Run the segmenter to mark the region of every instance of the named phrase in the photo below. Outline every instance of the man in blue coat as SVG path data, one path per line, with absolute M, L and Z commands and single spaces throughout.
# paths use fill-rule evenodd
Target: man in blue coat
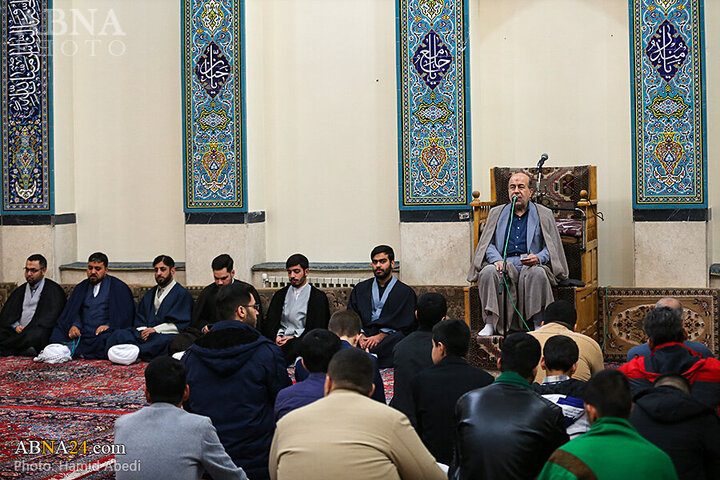
M 210 417 L 228 454 L 253 480 L 268 479 L 269 450 L 275 429 L 273 409 L 278 392 L 291 384 L 281 349 L 255 329 L 259 306 L 248 285 L 236 282 L 219 289 L 216 300 L 218 318 L 225 319 L 214 324 L 208 333 L 199 338 L 188 349 L 182 359 L 187 369 L 187 382 L 190 387 L 189 398 L 184 408 L 189 412 Z
M 133 327 L 116 331 L 108 339 L 106 347 L 108 352 L 116 345 L 136 345 L 139 350 L 139 356 L 142 360 L 149 361 L 158 356 L 167 354 L 167 346 L 170 340 L 189 325 L 193 303 L 192 295 L 181 285 L 174 280 L 175 268 L 175 262 L 170 256 L 160 255 L 154 259 L 153 264 L 156 285 L 144 295 L 138 304 Z M 113 361 L 113 355 L 107 356 Z
M 108 275 L 108 257 L 103 253 L 97 252 L 89 255 L 87 271 L 87 279 L 76 285 L 51 335 L 50 342 L 68 344 L 74 357 L 89 359 L 106 359 L 105 345 L 108 338 L 114 331 L 132 326 L 135 306 L 130 288 L 118 278 Z

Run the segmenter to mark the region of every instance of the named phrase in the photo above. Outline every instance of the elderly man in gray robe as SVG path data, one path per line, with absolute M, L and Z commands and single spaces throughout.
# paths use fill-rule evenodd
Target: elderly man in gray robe
M 510 203 L 492 208 L 479 240 L 468 276 L 468 281 L 478 283 L 484 328 L 478 333 L 481 337 L 503 332 L 506 326 L 508 331 L 530 330 L 531 326 L 530 319 L 555 300 L 551 289 L 561 280 L 567 278 L 568 268 L 559 234 L 552 211 L 546 207 L 533 203 L 531 199 L 534 193 L 529 176 L 523 173 L 514 173 L 508 183 Z M 521 318 L 513 314 L 516 308 Z

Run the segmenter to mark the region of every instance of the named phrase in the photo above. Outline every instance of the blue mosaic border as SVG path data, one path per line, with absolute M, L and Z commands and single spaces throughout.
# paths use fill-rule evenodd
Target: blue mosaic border
M 707 208 L 707 171 L 704 48 L 704 17 L 702 0 L 629 0 L 632 101 L 633 181 L 633 209 Z
M 246 147 L 245 90 L 245 0 L 182 0 L 182 57 L 184 160 L 184 212 L 247 212 Z
M 1 111 L 0 136 L 2 140 L 2 202 L 0 214 L 54 214 L 53 146 L 52 127 L 52 38 L 49 28 L 49 13 L 52 8 L 52 0 L 3 0 L 0 9 L 1 44 L 0 49 L 0 93 Z
M 399 204 L 399 210 L 456 208 L 468 204 L 470 197 L 470 123 L 468 29 L 468 12 L 466 0 L 396 0 L 397 40 Z

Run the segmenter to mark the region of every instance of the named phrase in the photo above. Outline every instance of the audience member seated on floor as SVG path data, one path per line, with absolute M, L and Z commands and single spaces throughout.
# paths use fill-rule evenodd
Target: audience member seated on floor
M 300 341 L 300 351 L 305 368 L 310 372 L 306 379 L 282 390 L 277 395 L 274 410 L 276 421 L 288 413 L 316 401 L 324 396 L 324 386 L 328 365 L 332 357 L 341 347 L 341 340 L 333 333 L 325 329 L 314 329 L 307 333 Z
M 220 320 L 217 315 L 216 302 L 216 297 L 219 291 L 225 286 L 236 283 L 245 285 L 257 301 L 257 316 L 258 320 L 262 319 L 262 307 L 257 290 L 250 284 L 233 278 L 235 274 L 233 267 L 235 261 L 227 254 L 221 254 L 213 259 L 211 266 L 214 278 L 214 282 L 204 288 L 198 297 L 192 311 L 190 326 L 170 340 L 168 350 L 170 354 L 187 350 L 199 337 L 207 333 L 215 322 Z
M 340 349 L 352 348 L 356 348 L 362 325 L 360 318 L 357 313 L 349 310 L 335 312 L 332 316 L 328 325 L 328 330 L 340 338 L 341 342 Z M 386 403 L 384 388 L 384 383 L 378 367 L 377 358 L 373 355 L 366 352 L 373 363 L 374 369 L 373 379 L 374 389 L 371 398 L 383 403 Z M 303 381 L 310 375 L 304 367 L 302 361 L 298 360 L 295 365 L 295 378 L 298 382 Z
M 604 362 L 602 350 L 596 341 L 588 336 L 574 331 L 576 327 L 577 313 L 574 306 L 565 300 L 558 300 L 547 306 L 543 313 L 543 322 L 540 328 L 529 333 L 539 341 L 542 347 L 549 338 L 556 335 L 564 335 L 570 338 L 576 343 L 579 350 L 579 357 L 577 367 L 572 377 L 579 380 L 588 381 L 592 375 L 604 369 Z M 541 383 L 545 375 L 545 370 L 539 369 L 534 382 Z
M 631 397 L 627 379 L 618 370 L 605 370 L 593 376 L 587 385 L 585 393 L 585 408 L 592 427 L 589 431 L 554 451 L 539 476 L 539 480 L 574 479 L 596 479 L 600 480 L 641 479 L 663 480 L 677 479 L 675 469 L 668 455 L 648 441 L 641 437 L 627 420 L 631 410 Z
M 678 299 L 671 297 L 664 297 L 659 300 L 654 307 L 668 307 L 677 310 L 682 319 L 684 314 L 684 309 L 681 303 Z M 703 357 L 713 357 L 713 355 L 709 348 L 703 343 L 685 340 L 683 345 L 698 353 Z M 647 342 L 643 344 L 633 347 L 628 352 L 626 361 L 629 362 L 636 356 L 648 356 L 652 353 Z M 687 332 L 684 331 L 686 339 L 687 337 Z
M 273 407 L 278 392 L 291 384 L 281 349 L 255 329 L 258 311 L 257 300 L 246 284 L 235 282 L 220 289 L 216 297 L 218 318 L 225 319 L 214 324 L 209 332 L 197 340 L 185 353 L 182 359 L 186 367 L 190 394 L 185 406 L 187 411 L 210 417 L 226 450 L 235 463 L 242 468 L 254 480 L 266 479 L 268 475 L 268 454 L 275 426 Z
M 123 281 L 108 274 L 108 257 L 103 253 L 97 252 L 90 255 L 87 268 L 87 278 L 75 286 L 51 336 L 50 343 L 68 343 L 74 357 L 89 359 L 106 359 L 106 341 L 114 331 L 130 327 L 133 323 L 135 305 L 131 290 Z
M 644 319 L 644 330 L 648 338 L 648 343 L 653 354 L 647 357 L 638 356 L 618 369 L 627 376 L 634 396 L 643 390 L 651 387 L 651 382 L 663 373 L 677 373 L 687 379 L 691 386 L 691 395 L 712 408 L 717 408 L 720 404 L 720 361 L 714 358 L 704 358 L 683 344 L 685 335 L 679 311 L 668 307 L 656 307 L 648 312 Z
M 47 266 L 46 258 L 38 253 L 27 258 L 24 270 L 26 282 L 18 287 L 11 293 L 0 312 L 0 356 L 13 355 L 35 356 L 48 344 L 51 333 L 66 303 L 66 296 L 62 288 L 55 282 L 45 277 Z
M 380 245 L 371 250 L 371 259 L 374 278 L 360 282 L 352 290 L 347 309 L 357 312 L 361 318 L 363 327 L 359 340 L 359 347 L 377 355 L 380 368 L 392 367 L 394 346 L 415 328 L 416 295 L 413 289 L 393 276 L 394 252 L 390 246 Z
M 153 260 L 154 276 L 157 285 L 144 294 L 137 307 L 133 327 L 116 331 L 109 337 L 106 346 L 109 359 L 115 363 L 130 364 L 138 358 L 148 361 L 158 356 L 167 354 L 167 345 L 170 340 L 189 325 L 193 301 L 191 294 L 181 285 L 174 280 L 175 268 L 175 261 L 167 255 L 160 255 Z
M 441 480 L 447 478 L 424 446 L 405 415 L 392 408 L 369 399 L 373 389 L 373 365 L 366 353 L 354 348 L 346 348 L 336 353 L 330 363 L 325 383 L 325 397 L 288 414 L 278 422 L 270 453 L 270 477 L 274 480 L 299 479 L 328 480 L 379 480 L 394 479 L 415 480 L 432 479 Z
M 665 374 L 659 376 L 653 384 L 654 388 L 641 392 L 634 400 L 635 404 L 629 418 L 630 422 L 644 438 L 656 445 L 670 456 L 681 480 L 703 480 L 720 479 L 720 420 L 712 408 L 701 403 L 690 395 L 690 386 L 685 378 L 676 374 Z
M 431 355 L 434 366 L 419 373 L 409 383 L 415 409 L 416 429 L 422 441 L 438 462 L 447 465 L 451 465 L 453 454 L 453 443 L 455 427 L 455 407 L 458 399 L 465 393 L 491 384 L 494 378 L 486 372 L 471 366 L 462 358 L 467 354 L 470 340 L 470 329 L 462 320 L 448 319 L 436 324 L 432 330 L 432 348 Z M 417 304 L 419 308 L 423 297 Z
M 288 365 L 294 363 L 299 355 L 300 342 L 305 332 L 318 328 L 326 329 L 330 316 L 329 302 L 325 293 L 308 283 L 309 267 L 308 259 L 303 254 L 293 254 L 286 260 L 286 268 L 290 284 L 275 292 L 272 298 L 265 318 L 259 325 L 259 330 L 268 338 L 275 342 L 282 350 Z
M 418 330 L 411 333 L 395 345 L 393 352 L 394 384 L 394 395 L 390 403 L 391 406 L 406 414 L 413 425 L 416 426 L 415 407 L 410 389 L 410 383 L 413 377 L 420 372 L 431 367 L 433 363 L 432 353 L 433 347 L 432 341 L 433 335 L 432 330 L 434 326 L 445 318 L 447 311 L 446 299 L 440 293 L 425 293 L 418 298 L 415 315 L 418 323 Z
M 547 339 L 543 348 L 543 355 L 540 365 L 546 374 L 541 384 L 533 383 L 532 387 L 534 391 L 561 407 L 567 426 L 566 430 L 571 440 L 590 429 L 584 407 L 583 401 L 586 382 L 571 378 L 576 369 L 579 356 L 579 350 L 577 345 L 571 338 L 564 335 L 556 335 Z
M 531 479 L 535 478 L 552 452 L 558 447 L 568 441 L 562 410 L 558 406 L 534 392 L 530 385 L 535 376 L 541 354 L 539 342 L 527 333 L 517 333 L 507 336 L 503 343 L 498 368 L 502 372 L 493 384 L 467 393 L 459 399 L 456 408 L 455 456 L 449 478 L 460 480 Z
M 145 396 L 150 405 L 130 414 L 120 416 L 115 423 L 114 443 L 125 447 L 125 455 L 116 455 L 115 460 L 117 467 L 116 479 L 121 480 L 165 479 L 184 480 L 200 480 L 206 471 L 215 480 L 248 480 L 243 470 L 235 465 L 225 451 L 209 418 L 189 413 L 182 409 L 182 403 L 187 400 L 189 393 L 184 364 L 170 357 L 158 357 L 145 368 Z
M 534 321 L 533 317 L 554 300 L 552 288 L 559 281 L 568 277 L 568 268 L 561 240 L 552 211 L 546 207 L 530 201 L 534 192 L 532 181 L 525 173 L 516 173 L 510 177 L 508 185 L 508 197 L 515 200 L 514 209 L 511 203 L 494 207 L 490 211 L 475 251 L 473 263 L 468 274 L 468 282 L 477 281 L 482 309 L 482 318 L 485 326 L 478 334 L 483 336 L 504 333 L 500 318 L 518 318 L 513 315 L 513 301 L 517 306 L 520 314 L 530 326 Z M 508 331 L 524 330 L 525 326 L 516 321 L 508 326 Z M 503 279 L 503 267 L 507 273 L 507 285 Z M 506 252 L 506 263 L 502 260 Z M 512 232 L 508 231 L 512 222 Z

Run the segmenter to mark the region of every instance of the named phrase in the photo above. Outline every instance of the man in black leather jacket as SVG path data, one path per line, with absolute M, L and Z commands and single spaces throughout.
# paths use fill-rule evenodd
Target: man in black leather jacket
M 531 479 L 538 475 L 547 459 L 554 450 L 568 441 L 562 409 L 531 390 L 530 382 L 534 379 L 541 354 L 540 342 L 526 333 L 517 333 L 508 336 L 503 343 L 501 357 L 498 361 L 498 367 L 502 372 L 492 385 L 467 393 L 459 399 L 456 408 L 455 458 L 450 473 L 450 479 L 480 480 Z

